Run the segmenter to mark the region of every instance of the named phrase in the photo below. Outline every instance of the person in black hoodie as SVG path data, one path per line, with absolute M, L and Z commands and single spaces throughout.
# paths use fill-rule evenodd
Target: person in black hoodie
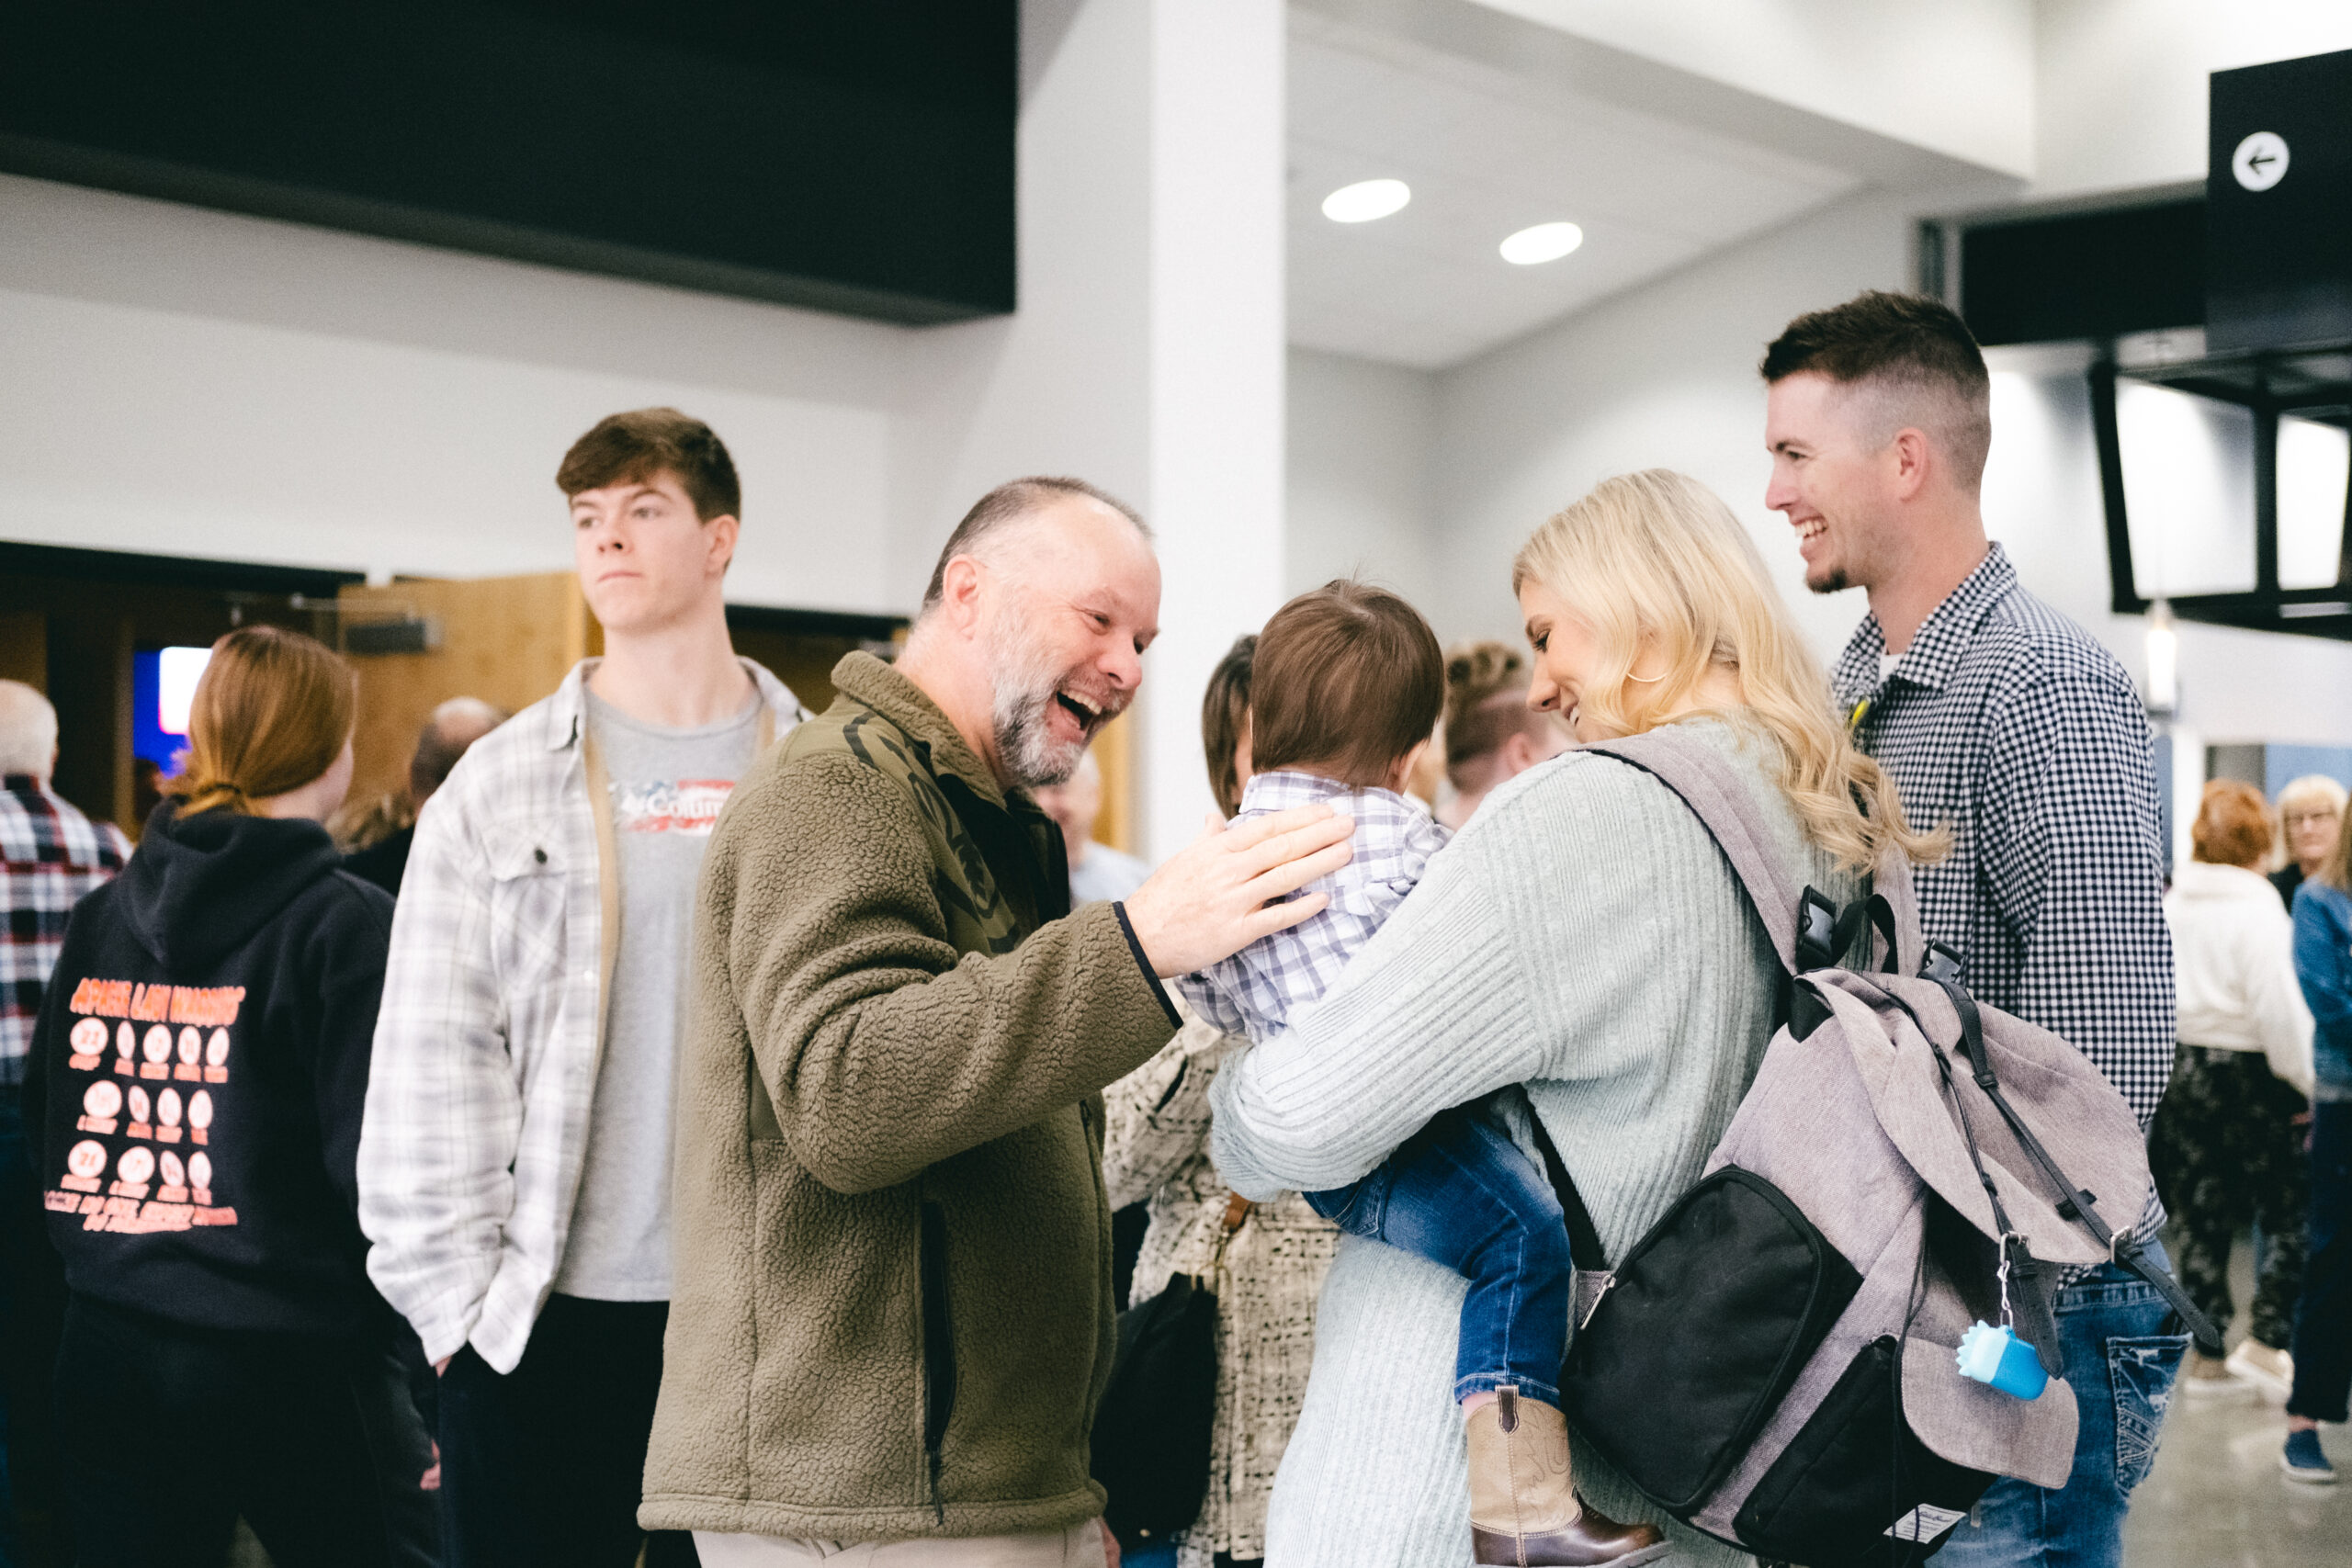
M 399 1370 L 390 1314 L 367 1280 L 354 1167 L 393 906 L 387 894 L 345 872 L 322 824 L 350 785 L 355 683 L 348 666 L 315 640 L 256 626 L 222 637 L 193 697 L 187 765 L 122 875 L 76 905 L 33 1038 L 26 1117 L 50 1228 L 72 1292 L 55 1376 L 62 1445 L 82 1568 L 220 1563 L 241 1513 L 280 1568 L 368 1568 L 434 1561 L 432 1499 L 419 1488 L 430 1449 Z

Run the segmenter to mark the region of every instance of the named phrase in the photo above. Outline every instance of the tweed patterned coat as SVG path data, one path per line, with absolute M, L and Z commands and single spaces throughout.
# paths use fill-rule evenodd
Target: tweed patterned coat
M 1219 1551 L 1242 1562 L 1263 1557 L 1266 1512 L 1275 1472 L 1303 1402 L 1312 1359 L 1315 1307 L 1339 1233 L 1295 1192 L 1256 1208 L 1227 1245 L 1217 1291 L 1220 1335 L 1210 1484 L 1202 1514 L 1182 1545 L 1180 1568 L 1209 1568 Z M 1245 1043 L 1189 1015 L 1186 1026 L 1151 1060 L 1105 1090 L 1105 1182 L 1113 1206 L 1148 1201 L 1149 1224 L 1135 1269 L 1132 1300 L 1148 1299 L 1179 1272 L 1205 1273 L 1212 1266 L 1230 1193 L 1210 1160 L 1208 1091 L 1221 1060 Z

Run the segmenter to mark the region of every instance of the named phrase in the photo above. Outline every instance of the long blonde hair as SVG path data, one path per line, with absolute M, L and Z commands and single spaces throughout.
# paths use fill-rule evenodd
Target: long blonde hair
M 344 660 L 310 637 L 265 624 L 237 628 L 219 638 L 192 696 L 188 730 L 189 746 L 181 775 L 169 785 L 184 817 L 220 808 L 249 815 L 255 802 L 299 788 L 328 772 L 353 734 L 356 694 L 355 671 Z
M 1672 470 L 1652 469 L 1610 479 L 1536 529 L 1514 560 L 1513 591 L 1532 579 L 1544 584 L 1591 632 L 1600 650 L 1600 673 L 1578 695 L 1579 716 L 1612 736 L 1633 735 L 1704 709 L 1698 697 L 1711 672 L 1721 669 L 1736 676 L 1747 717 L 1777 744 L 1777 782 L 1813 841 L 1844 865 L 1867 872 L 1893 847 L 1916 863 L 1939 859 L 1949 847 L 1949 832 L 1917 833 L 1909 828 L 1891 778 L 1853 745 L 1833 714 L 1825 673 L 1807 649 L 1747 531 L 1719 497 L 1700 482 Z M 1664 675 L 1633 680 L 1631 671 L 1646 651 L 1665 660 Z

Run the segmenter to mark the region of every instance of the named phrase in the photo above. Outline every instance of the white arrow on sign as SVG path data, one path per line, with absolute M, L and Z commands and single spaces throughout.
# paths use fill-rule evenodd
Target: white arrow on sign
M 2238 144 L 2232 157 L 2232 170 L 2238 183 L 2248 191 L 2258 192 L 2267 190 L 2278 185 L 2288 171 L 2290 157 L 2289 147 L 2283 138 L 2271 131 L 2257 131 L 2247 136 Z

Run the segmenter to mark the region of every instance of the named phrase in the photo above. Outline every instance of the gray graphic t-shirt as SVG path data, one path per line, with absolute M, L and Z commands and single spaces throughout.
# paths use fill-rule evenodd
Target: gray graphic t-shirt
M 756 696 L 738 716 L 699 728 L 671 729 L 633 719 L 589 692 L 587 720 L 608 774 L 618 863 L 620 921 L 615 973 L 592 1109 L 583 1174 L 554 1290 L 566 1294 L 606 1301 L 666 1301 L 671 1294 L 670 1200 L 673 1054 L 681 1019 L 695 887 L 701 860 L 720 809 L 756 752 L 762 707 Z

